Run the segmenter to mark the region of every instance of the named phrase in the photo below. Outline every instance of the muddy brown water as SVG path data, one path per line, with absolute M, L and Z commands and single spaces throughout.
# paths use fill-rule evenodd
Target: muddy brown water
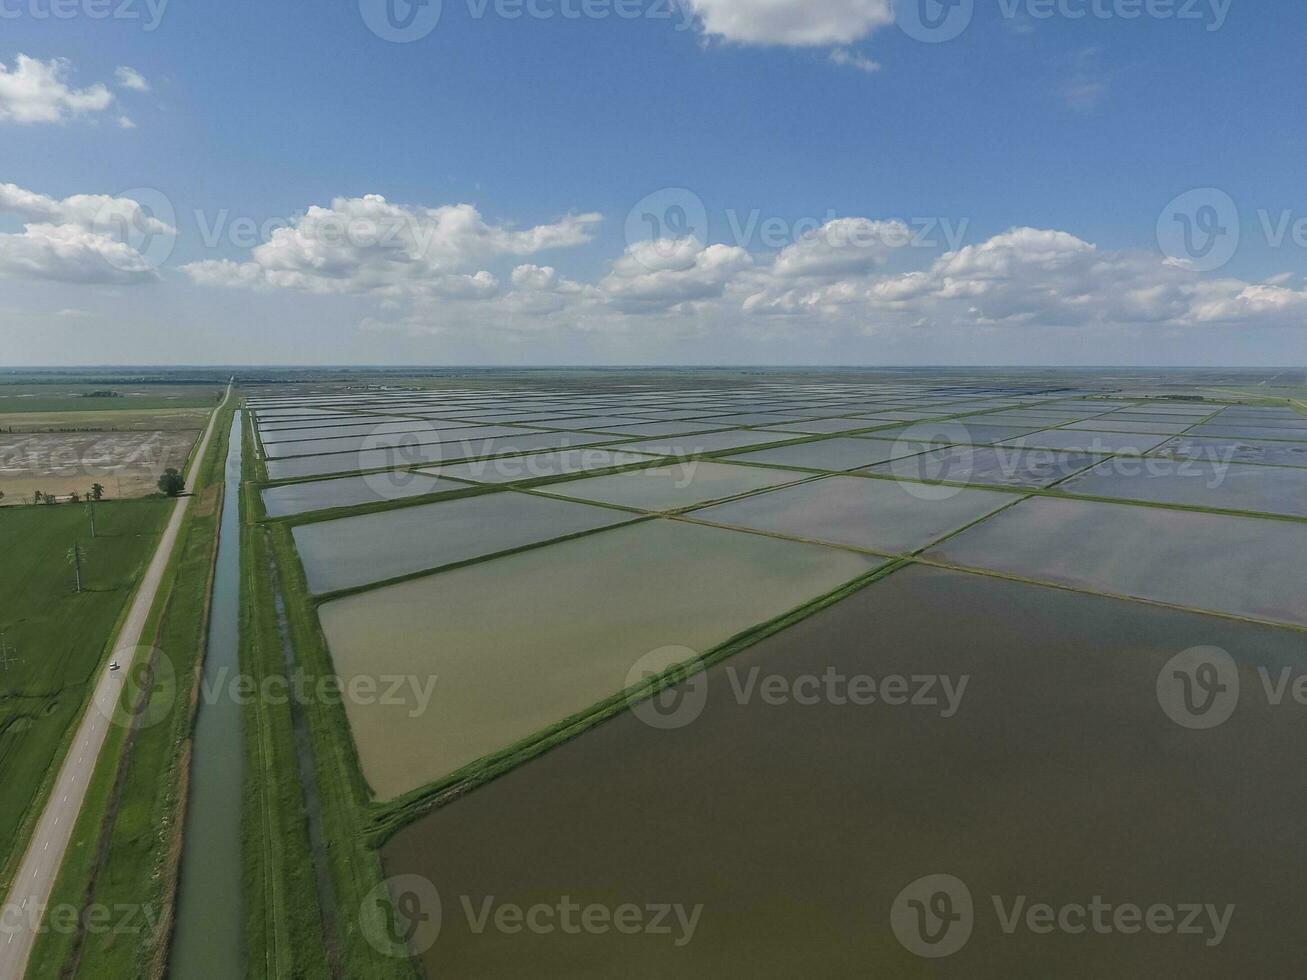
M 752 978 L 1293 976 L 1307 953 L 1307 891 L 1300 886 L 1307 850 L 1301 819 L 1307 795 L 1301 748 L 1307 735 L 1307 707 L 1269 704 L 1254 669 L 1302 671 L 1304 634 L 958 572 L 916 567 L 898 572 L 711 670 L 702 715 L 682 728 L 658 731 L 628 712 L 406 828 L 383 849 L 388 874 L 421 874 L 435 885 L 441 898 L 440 936 L 421 958 L 429 975 L 471 978 Z M 793 680 L 831 670 L 850 676 L 940 675 L 971 678 L 952 718 L 938 705 L 769 703 L 735 693 L 752 676 Z M 1225 932 L 1177 935 L 1109 928 L 1107 933 L 1003 929 L 993 899 L 1007 912 L 1024 895 L 1028 904 L 1170 905 L 1184 919 L 1189 904 L 1234 907 Z M 1238 662 L 1242 693 L 1231 719 L 1212 730 L 1194 731 L 1174 723 L 1159 707 L 1156 680 L 1175 653 L 1197 645 L 1222 646 Z M 974 897 L 974 931 L 959 951 L 944 959 L 921 959 L 900 944 L 888 922 L 891 904 L 908 883 L 928 874 L 953 874 Z M 536 928 L 514 926 L 513 907 L 557 909 L 565 903 L 610 909 L 633 905 L 628 922 L 651 926 L 655 907 L 701 908 L 692 937 L 672 914 L 669 932 L 560 928 L 561 913 L 536 912 Z
M 381 798 L 392 798 L 534 734 L 625 689 L 646 655 L 671 647 L 673 652 L 650 673 L 696 657 L 743 631 L 795 609 L 878 567 L 883 560 L 835 549 L 671 521 L 657 520 L 608 530 L 328 602 L 318 610 L 336 671 L 349 691 L 376 682 L 376 689 L 344 700 L 365 775 Z

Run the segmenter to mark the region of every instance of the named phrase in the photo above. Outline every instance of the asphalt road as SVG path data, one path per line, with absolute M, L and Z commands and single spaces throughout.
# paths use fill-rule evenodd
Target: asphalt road
M 23 977 L 51 895 L 54 883 L 83 805 L 87 788 L 118 707 L 119 699 L 141 643 L 141 636 L 192 497 L 180 496 L 138 589 L 129 613 L 119 633 L 112 659 L 121 665 L 121 671 L 103 673 L 41 817 L 0 916 L 0 979 L 13 980 Z M 221 408 L 231 396 L 230 384 L 223 402 L 212 414 L 187 472 L 187 485 L 192 485 L 196 471 L 206 453 Z

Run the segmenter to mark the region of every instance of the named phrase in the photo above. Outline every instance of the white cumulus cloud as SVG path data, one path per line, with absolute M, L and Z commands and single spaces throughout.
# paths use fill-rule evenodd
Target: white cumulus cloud
M 754 255 L 742 247 L 689 237 L 632 243 L 592 282 L 568 278 L 554 266 L 525 261 L 495 276 L 486 263 L 591 241 L 598 215 L 580 215 L 525 229 L 489 222 L 468 204 L 429 208 L 403 207 L 372 197 L 335 200 L 329 208 L 313 208 L 240 261 L 207 261 L 183 267 L 197 284 L 374 296 L 377 312 L 365 321 L 367 328 L 427 335 L 462 330 L 500 335 L 556 330 L 560 335 L 660 329 L 747 338 L 810 331 L 814 337 L 926 329 L 945 337 L 980 331 L 1107 330 L 1122 328 L 1175 331 L 1293 325 L 1307 313 L 1307 292 L 1283 276 L 1257 283 L 1202 274 L 1150 251 L 1102 249 L 1066 231 L 1020 227 L 942 253 L 924 245 L 904 222 L 855 216 L 832 219 L 772 255 Z M 21 200 L 33 215 L 72 208 L 66 202 Z
M 780 252 L 772 267 L 773 274 L 781 278 L 793 278 L 803 276 L 836 276 L 868 271 L 884 262 L 895 250 L 908 246 L 913 240 L 913 232 L 902 221 L 877 221 L 857 217 L 835 219 L 805 234 Z
M 1208 278 L 1152 252 L 1101 249 L 1065 231 L 1016 227 L 980 243 L 942 254 L 925 269 L 893 275 L 847 273 L 835 278 L 807 275 L 791 286 L 775 263 L 764 286 L 744 300 L 744 310 L 757 314 L 862 318 L 866 324 L 1027 329 L 1145 327 L 1192 328 L 1213 324 L 1272 326 L 1293 324 L 1307 309 L 1307 290 L 1292 289 L 1283 278 L 1254 285 L 1237 279 Z
M 720 297 L 728 284 L 739 274 L 753 265 L 753 259 L 744 248 L 719 244 L 705 246 L 693 236 L 677 240 L 664 239 L 639 242 L 629 247 L 624 255 L 613 264 L 612 271 L 598 284 L 601 294 L 617 308 L 627 312 L 655 312 L 688 302 Z
M 104 195 L 76 195 L 60 200 L 30 191 L 9 183 L 0 184 L 0 213 L 12 214 L 25 222 L 22 232 L 0 234 L 0 277 L 80 283 L 103 283 L 126 284 L 158 280 L 158 271 L 138 248 L 156 235 L 174 235 L 176 229 L 151 214 L 135 200 Z
M 685 0 L 700 20 L 706 35 L 732 42 L 761 45 L 812 46 L 845 45 L 861 40 L 880 28 L 894 22 L 891 0 Z
M 163 234 L 175 234 L 175 228 L 151 214 L 138 202 L 132 199 L 107 195 L 73 195 L 63 199 L 57 199 L 21 188 L 11 183 L 0 183 L 0 212 L 10 213 L 24 219 L 49 223 L 74 225 L 89 230 L 103 230 L 107 227 L 126 226 L 145 232 Z
M 849 67 L 868 74 L 872 74 L 881 70 L 880 64 L 862 53 L 843 48 L 837 48 L 832 50 L 829 56 L 831 63 L 843 67 Z
M 114 103 L 114 96 L 104 84 L 99 83 L 83 88 L 77 88 L 70 84 L 71 65 L 64 59 L 41 60 L 18 53 L 12 69 L 0 62 L 0 121 L 22 124 L 59 123 L 72 118 L 105 111 Z
M 128 66 L 119 66 L 115 71 L 115 78 L 119 87 L 142 93 L 151 91 L 151 86 L 141 73 L 135 69 Z
M 472 204 L 460 204 L 431 208 L 396 205 L 376 194 L 357 198 L 337 198 L 328 207 L 314 206 L 289 224 L 274 230 L 268 240 L 251 251 L 249 261 L 239 263 L 226 260 L 194 263 L 182 268 L 199 283 L 243 287 L 259 285 L 321 293 L 376 294 L 393 298 L 426 295 L 482 300 L 499 292 L 500 282 L 481 266 L 505 256 L 528 256 L 545 250 L 573 247 L 590 241 L 601 216 L 594 214 L 568 215 L 552 223 L 521 229 L 487 222 Z

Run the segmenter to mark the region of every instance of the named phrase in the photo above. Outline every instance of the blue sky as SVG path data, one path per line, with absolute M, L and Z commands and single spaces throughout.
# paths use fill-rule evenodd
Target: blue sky
M 130 17 L 92 17 L 97 0 L 66 0 L 73 17 L 48 17 L 50 0 L 0 0 L 0 183 L 13 188 L 0 202 L 0 320 L 5 362 L 748 363 L 1303 363 L 1307 233 L 1295 243 L 1292 222 L 1307 218 L 1301 58 L 1307 8 L 1224 0 L 978 0 L 958 38 L 923 44 L 895 23 L 887 0 L 688 0 L 684 8 L 624 0 L 647 15 L 590 17 L 565 18 L 582 0 L 535 0 L 552 18 L 502 16 L 513 0 L 445 0 L 438 25 L 418 41 L 391 44 L 368 29 L 360 3 L 212 5 L 115 0 Z M 124 239 L 67 204 L 79 194 L 172 208 L 167 250 Z M 1215 188 L 1183 206 L 1220 219 L 1219 266 L 1157 228 L 1171 201 L 1196 188 Z M 330 241 L 303 215 L 314 205 L 351 222 L 379 220 L 366 195 L 385 198 L 381 221 L 402 221 L 396 249 Z M 638 201 L 656 192 L 655 209 L 688 202 L 691 220 L 662 226 L 662 243 L 639 242 L 627 218 Z M 912 246 L 885 245 L 897 219 L 923 240 Z M 253 238 L 231 232 L 236 218 L 267 227 Z M 141 251 L 142 262 L 109 255 L 111 244 Z M 752 216 L 773 233 L 742 235 Z M 1234 217 L 1239 245 L 1222 255 Z M 51 202 L 14 204 L 21 190 Z

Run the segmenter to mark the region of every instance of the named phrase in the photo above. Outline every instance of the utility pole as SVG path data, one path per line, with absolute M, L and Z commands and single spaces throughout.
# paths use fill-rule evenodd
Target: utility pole
M 70 564 L 72 564 L 75 570 L 76 590 L 77 594 L 81 594 L 82 590 L 81 573 L 81 563 L 84 556 L 82 549 L 79 542 L 75 541 L 74 545 L 69 551 L 67 556 Z
M 87 502 L 87 510 L 89 515 L 91 536 L 94 540 L 96 538 L 95 507 L 93 498 Z

